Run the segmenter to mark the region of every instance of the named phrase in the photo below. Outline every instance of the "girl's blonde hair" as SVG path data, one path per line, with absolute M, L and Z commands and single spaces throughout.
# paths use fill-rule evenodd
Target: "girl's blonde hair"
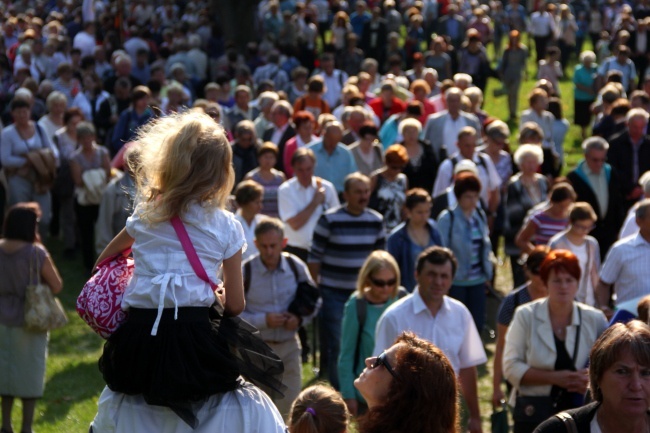
M 355 295 L 361 299 L 364 295 L 364 289 L 370 285 L 370 276 L 382 269 L 390 269 L 395 273 L 396 281 L 394 291 L 391 295 L 391 297 L 396 297 L 401 283 L 401 276 L 399 266 L 391 254 L 382 250 L 374 250 L 368 257 L 360 269 L 357 281 L 357 285 Z
M 156 119 L 138 130 L 137 139 L 140 157 L 140 166 L 134 168 L 136 182 L 139 198 L 145 204 L 140 216 L 153 224 L 169 220 L 175 215 L 182 216 L 188 209 L 191 202 L 195 201 L 204 206 L 224 208 L 234 183 L 234 171 L 232 167 L 232 151 L 222 126 L 216 123 L 208 115 L 195 111 L 183 112 Z
M 341 395 L 330 386 L 322 384 L 318 384 L 307 388 L 300 393 L 292 405 L 290 413 L 289 426 L 289 433 L 342 433 L 346 431 L 350 415 L 346 405 Z

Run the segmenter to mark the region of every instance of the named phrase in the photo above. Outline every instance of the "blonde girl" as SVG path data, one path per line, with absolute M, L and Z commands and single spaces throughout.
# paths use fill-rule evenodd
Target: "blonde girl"
M 307 388 L 301 392 L 294 402 L 291 409 L 289 424 L 289 433 L 346 433 L 350 415 L 341 395 L 335 390 L 327 385 L 318 384 Z
M 141 163 L 134 171 L 138 195 L 136 209 L 124 228 L 104 250 L 97 262 L 131 248 L 135 262 L 134 274 L 124 294 L 121 308 L 128 311 L 128 320 L 107 340 L 99 367 L 110 390 L 127 394 L 142 394 L 147 403 L 169 407 L 191 426 L 195 426 L 197 405 L 190 404 L 214 394 L 233 390 L 240 386 L 240 374 L 278 391 L 282 386 L 274 376 L 282 372 L 281 362 L 263 342 L 254 336 L 246 324 L 235 318 L 245 307 L 241 269 L 241 258 L 245 243 L 242 225 L 224 208 L 233 184 L 232 153 L 223 128 L 203 113 L 188 112 L 154 120 L 139 131 L 137 139 Z M 211 281 L 207 283 L 196 275 L 171 223 L 173 217 L 181 218 L 201 263 Z M 264 367 L 253 365 L 253 358 L 266 362 Z M 220 267 L 223 272 L 223 282 L 216 278 Z M 232 355 L 230 347 L 240 350 L 239 356 Z M 222 287 L 218 295 L 211 288 Z

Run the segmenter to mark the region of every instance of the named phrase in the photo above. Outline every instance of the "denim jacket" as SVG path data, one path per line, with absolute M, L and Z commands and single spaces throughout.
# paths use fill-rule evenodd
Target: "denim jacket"
M 454 279 L 454 283 L 461 282 L 467 280 L 471 267 L 471 254 L 472 250 L 471 229 L 469 221 L 465 216 L 462 210 L 458 205 L 453 208 L 443 211 L 439 217 L 438 222 L 438 229 L 441 235 L 443 245 L 453 251 L 458 263 L 458 267 Z M 493 264 L 491 258 L 491 244 L 489 236 L 489 231 L 486 218 L 482 211 L 475 210 L 471 217 L 478 220 L 480 229 L 483 235 L 483 244 L 481 250 L 482 255 L 481 258 L 482 266 L 486 280 L 491 280 L 493 275 Z

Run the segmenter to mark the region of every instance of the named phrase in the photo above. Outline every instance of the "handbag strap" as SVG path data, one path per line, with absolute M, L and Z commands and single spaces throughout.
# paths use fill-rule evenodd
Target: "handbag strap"
M 574 419 L 573 418 L 569 413 L 565 412 L 561 412 L 561 413 L 556 414 L 556 417 L 561 420 L 564 424 L 568 433 L 578 433 L 577 426 Z
M 41 276 L 39 271 L 40 269 L 38 261 L 38 253 L 35 245 L 32 245 L 32 250 L 30 254 L 29 277 L 29 283 L 32 284 L 32 279 L 33 277 L 35 280 L 33 284 L 40 285 L 41 281 Z
M 576 331 L 576 337 L 574 346 L 574 350 L 572 360 L 574 368 L 575 369 L 577 370 L 576 365 L 577 355 L 579 347 L 580 336 L 581 332 L 582 314 L 580 306 L 577 306 L 578 312 L 579 322 Z
M 182 221 L 178 216 L 173 216 L 170 221 L 179 239 L 189 261 L 196 275 L 202 280 L 210 285 L 213 290 L 217 290 L 217 287 L 209 278 L 198 256 L 186 229 Z

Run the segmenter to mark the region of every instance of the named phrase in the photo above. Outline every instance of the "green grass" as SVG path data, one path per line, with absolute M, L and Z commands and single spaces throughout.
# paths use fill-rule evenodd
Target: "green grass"
M 86 279 L 80 260 L 68 262 L 62 258 L 60 242 L 52 241 L 48 246 L 64 279 L 64 288 L 60 298 L 70 318 L 70 323 L 64 328 L 51 333 L 47 366 L 45 394 L 37 405 L 34 429 L 37 433 L 86 432 L 96 412 L 98 396 L 105 385 L 97 367 L 97 362 L 100 356 L 103 340 L 92 332 L 77 315 L 75 309 L 76 298 Z M 572 85 L 569 77 L 560 83 L 564 113 L 571 125 L 565 143 L 565 173 L 574 166 L 581 157 L 580 146 L 581 141 L 580 128 L 573 125 Z M 492 409 L 490 403 L 492 390 L 491 375 L 491 365 L 494 346 L 493 339 L 487 334 L 484 339 L 490 362 L 479 368 L 479 395 L 485 433 L 490 431 L 489 418 Z M 485 109 L 490 115 L 506 120 L 508 116 L 506 97 L 494 98 L 491 91 L 501 85 L 498 80 L 490 79 L 486 90 Z M 496 288 L 502 292 L 507 292 L 512 288 L 509 265 L 498 266 Z M 520 110 L 527 106 L 526 98 L 534 83 L 535 65 L 531 58 L 528 65 L 528 79 L 522 85 L 520 100 Z M 316 381 L 311 363 L 304 366 L 304 383 L 309 384 Z M 20 401 L 16 403 L 12 418 L 16 431 L 20 426 Z M 512 135 L 511 143 L 515 144 L 518 125 L 510 124 Z M 493 316 L 495 312 L 495 304 L 489 307 Z M 571 65 L 567 70 L 570 75 L 573 69 Z

